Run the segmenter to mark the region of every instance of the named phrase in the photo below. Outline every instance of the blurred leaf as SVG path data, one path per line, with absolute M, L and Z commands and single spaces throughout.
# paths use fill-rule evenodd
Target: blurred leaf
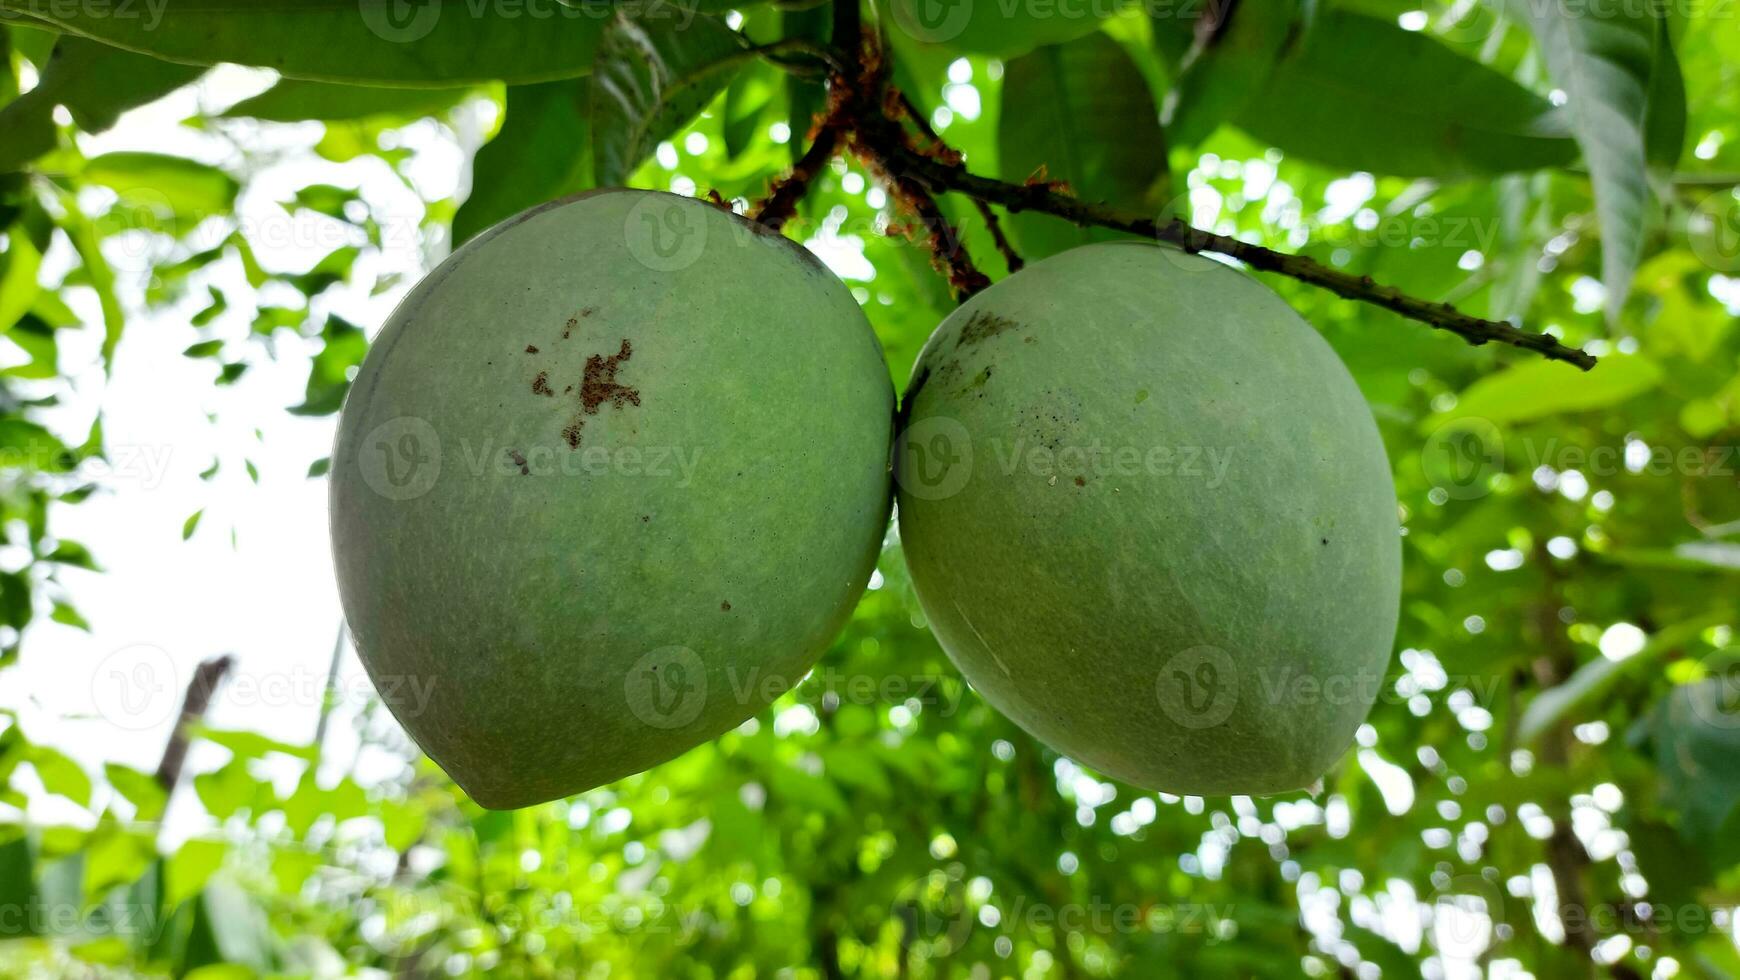
M 1167 138 L 1174 146 L 1194 146 L 1223 122 L 1232 120 L 1262 89 L 1278 63 L 1303 44 L 1314 23 L 1310 8 L 1299 0 L 1287 0 L 1269 7 L 1226 5 L 1220 26 L 1210 34 L 1197 36 L 1181 63 L 1175 84 L 1165 93 L 1162 117 Z
M 181 536 L 182 540 L 189 540 L 192 536 L 197 528 L 203 516 L 204 511 L 201 509 L 193 512 L 184 522 L 181 532 Z
M 1567 6 L 1567 0 L 1507 0 L 1505 9 L 1532 29 L 1554 81 L 1566 94 L 1571 128 L 1591 173 L 1601 236 L 1603 281 L 1607 291 L 1607 315 L 1610 323 L 1617 319 L 1638 266 L 1647 219 L 1649 192 L 1646 177 L 1645 117 L 1657 41 L 1661 36 L 1651 8 L 1627 5 Z
M 638 19 L 625 13 L 613 18 L 599 45 L 592 87 L 592 144 L 597 181 L 604 186 L 621 185 L 655 148 L 700 113 L 730 82 L 734 74 L 754 55 L 745 39 L 716 17 L 700 14 L 684 28 L 662 17 Z
M 30 309 L 35 302 L 40 288 L 38 278 L 42 256 L 38 246 L 21 223 L 6 230 L 8 246 L 0 255 L 0 334 L 10 330 Z
M 88 633 L 92 631 L 90 624 L 76 608 L 64 601 L 57 601 L 53 603 L 50 617 L 52 621 L 75 628 Z
M 111 817 L 105 816 L 92 833 L 81 852 L 83 859 L 83 893 L 92 900 L 104 895 L 109 889 L 135 881 L 149 869 L 156 856 L 153 838 L 147 834 L 121 825 Z
M 1678 686 L 1658 704 L 1653 716 L 1652 734 L 1656 761 L 1663 779 L 1665 800 L 1680 812 L 1679 830 L 1686 842 L 1707 852 L 1721 867 L 1740 859 L 1740 700 L 1733 684 L 1719 677 L 1694 684 Z
M 115 763 L 107 763 L 105 767 L 105 778 L 115 791 L 134 806 L 137 820 L 149 822 L 161 817 L 167 802 L 167 795 L 152 774 Z
M 507 87 L 505 117 L 498 134 L 478 151 L 472 170 L 471 191 L 453 218 L 453 243 L 456 248 L 487 228 L 526 209 L 589 186 L 590 142 L 588 137 L 589 79 Z
M 100 571 L 91 552 L 86 546 L 75 541 L 63 540 L 58 542 L 54 550 L 44 557 L 45 561 L 77 567 L 92 571 Z
M 1606 556 L 1614 562 L 1632 567 L 1701 572 L 1740 573 L 1740 543 L 1713 541 L 1693 541 L 1677 544 L 1670 549 L 1624 548 L 1613 551 Z
M 114 354 L 125 327 L 125 314 L 115 290 L 115 278 L 113 270 L 102 253 L 99 235 L 91 222 L 85 218 L 75 202 L 69 196 L 63 195 L 62 199 L 66 214 L 62 222 L 62 227 L 79 258 L 85 276 L 96 293 L 103 313 L 104 335 L 100 351 L 106 372 L 112 370 Z
M 109 187 L 121 195 L 124 201 L 166 205 L 174 216 L 189 224 L 208 216 L 228 214 L 233 208 L 239 188 L 238 182 L 220 169 L 183 157 L 143 152 L 117 151 L 92 158 L 86 164 L 81 176 L 88 182 Z
M 799 158 L 808 146 L 807 136 L 813 124 L 815 116 L 823 110 L 826 93 L 825 86 L 816 80 L 803 78 L 787 73 L 784 81 L 788 106 L 787 122 L 790 130 L 788 145 L 793 161 Z M 780 10 L 781 36 L 823 45 L 830 43 L 832 32 L 831 6 L 819 5 L 812 7 Z
M 321 335 L 324 343 L 320 351 L 313 357 L 303 403 L 289 408 L 290 414 L 315 416 L 335 413 L 341 407 L 355 370 L 361 363 L 368 346 L 367 337 L 360 328 L 337 316 L 329 316 Z
M 445 88 L 385 88 L 348 85 L 285 78 L 261 94 L 243 100 L 221 113 L 224 118 L 249 118 L 276 122 L 354 120 L 377 116 L 410 119 L 441 114 L 455 106 L 473 90 L 469 87 Z
M 1585 709 L 1602 701 L 1621 678 L 1646 672 L 1665 654 L 1673 652 L 1704 629 L 1723 624 L 1725 613 L 1676 623 L 1651 636 L 1640 651 L 1621 660 L 1611 660 L 1604 656 L 1581 664 L 1564 682 L 1542 691 L 1530 701 L 1523 713 L 1516 729 L 1516 741 L 1527 746 L 1561 721 L 1575 722 L 1587 718 Z
M 1662 172 L 1670 174 L 1682 158 L 1687 132 L 1687 91 L 1666 19 L 1659 24 L 1645 117 L 1646 156 L 1650 166 Z
M 256 732 L 244 730 L 229 730 L 201 727 L 198 731 L 199 737 L 227 749 L 238 759 L 259 759 L 273 753 L 283 754 L 306 761 L 312 761 L 316 755 L 314 747 L 295 745 L 271 738 Z
M 81 130 L 97 134 L 113 126 L 121 112 L 150 102 L 196 79 L 205 69 L 168 63 L 76 36 L 61 36 L 35 88 L 0 109 L 0 171 L 15 169 L 55 147 L 54 107 L 63 105 Z
M 1615 405 L 1656 387 L 1664 377 L 1659 365 L 1642 355 L 1618 354 L 1603 357 L 1594 369 L 1586 373 L 1568 364 L 1537 359 L 1520 363 L 1477 381 L 1459 396 L 1453 410 L 1440 416 L 1432 416 L 1421 423 L 1422 429 L 1431 429 L 1453 418 L 1480 418 L 1502 425 L 1569 412 L 1591 411 Z
M 246 758 L 235 758 L 218 769 L 195 776 L 193 782 L 198 798 L 213 817 L 221 821 L 244 809 L 253 809 L 256 803 L 268 803 L 272 800 L 271 787 L 263 785 L 249 773 Z
M 752 64 L 726 87 L 722 105 L 722 133 L 727 160 L 734 160 L 746 150 L 760 131 L 762 119 L 773 100 L 773 90 L 768 77 L 774 71 L 764 66 Z M 790 144 L 795 146 L 802 140 L 794 137 Z
M 1155 107 L 1139 71 L 1119 44 L 1101 33 L 1064 44 L 1044 47 L 1006 63 L 1002 107 L 996 135 L 1002 178 L 1019 183 L 1042 170 L 1048 180 L 1067 182 L 1078 199 L 1138 209 L 1151 189 L 1167 175 L 1166 146 Z M 1085 229 L 1047 215 L 1020 213 L 1011 218 L 1023 257 L 1035 259 L 1078 245 L 1115 236 L 1101 229 Z
M 202 65 L 224 62 L 272 68 L 287 77 L 338 82 L 433 87 L 498 79 L 519 83 L 577 76 L 587 72 L 606 14 L 599 4 L 552 4 L 536 8 L 481 6 L 438 0 L 410 3 L 371 0 L 339 5 L 328 0 L 279 0 L 269 5 L 236 6 L 231 0 L 165 0 L 130 17 L 115 16 L 110 7 L 57 3 L 50 0 L 0 0 L 0 8 L 28 13 L 74 33 L 173 62 Z
M 29 760 L 46 790 L 51 793 L 67 798 L 82 807 L 88 807 L 91 799 L 92 785 L 89 775 L 74 761 L 63 753 L 45 746 L 37 745 L 32 748 Z
M 1271 69 L 1260 94 L 1247 99 L 1235 118 L 1238 125 L 1262 141 L 1333 167 L 1404 176 L 1456 178 L 1561 165 L 1573 160 L 1576 148 L 1567 131 L 1567 120 L 1548 103 L 1499 72 L 1464 57 L 1426 33 L 1407 31 L 1390 21 L 1334 9 L 1322 13 L 1310 35 Z M 1260 71 L 1260 51 L 1230 70 Z
M 166 903 L 171 907 L 177 906 L 198 894 L 222 865 L 230 850 L 226 841 L 195 838 L 182 842 L 167 863 Z

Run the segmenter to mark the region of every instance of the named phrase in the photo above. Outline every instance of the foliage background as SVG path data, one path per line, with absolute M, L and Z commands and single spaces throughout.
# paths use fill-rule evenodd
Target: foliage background
M 330 421 L 385 309 L 455 241 L 551 195 L 610 181 L 753 201 L 799 152 L 824 93 L 814 70 L 784 73 L 748 45 L 828 37 L 827 7 L 708 9 L 489 4 L 395 7 L 286 0 L 243 11 L 0 0 L 0 536 L 0 975 L 246 977 L 502 973 L 507 976 L 1740 976 L 1740 662 L 1733 644 L 1740 551 L 1740 198 L 1740 32 L 1732 6 L 1355 1 L 1245 6 L 1203 43 L 1201 5 L 1006 5 L 875 10 L 901 86 L 974 170 L 1020 182 L 1042 165 L 1082 196 L 1192 221 L 1556 334 L 1604 358 L 1592 373 L 1454 339 L 1281 278 L 1267 280 L 1332 341 L 1368 396 L 1393 460 L 1405 527 L 1406 584 L 1397 658 L 1369 725 L 1317 795 L 1185 800 L 1105 781 L 1035 743 L 970 692 L 926 631 L 891 533 L 875 586 L 811 678 L 760 718 L 653 771 L 566 801 L 512 813 L 482 812 L 413 749 L 377 705 L 303 700 L 315 741 L 264 736 L 222 701 L 280 671 L 238 623 L 238 667 L 179 789 L 155 780 L 111 710 L 109 756 L 70 755 L 25 678 L 56 676 L 93 689 L 102 663 L 66 656 L 68 630 L 125 628 L 84 619 L 77 595 L 121 541 L 72 539 L 77 513 L 117 491 L 109 384 L 141 350 L 181 351 L 220 389 L 295 370 L 300 397 L 233 399 L 212 423 L 265 432 L 277 412 Z M 898 383 L 952 299 L 866 172 L 836 159 L 789 228 L 846 276 L 881 337 Z M 264 438 L 211 464 L 169 537 L 211 538 L 280 448 Z M 168 105 L 209 153 L 103 150 L 97 134 Z M 1028 259 L 1098 236 L 1037 214 L 1006 222 Z M 947 199 L 969 249 L 995 278 L 1005 272 L 975 209 Z

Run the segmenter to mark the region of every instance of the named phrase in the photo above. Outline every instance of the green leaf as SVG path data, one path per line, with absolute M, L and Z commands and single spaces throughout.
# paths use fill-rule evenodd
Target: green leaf
M 1646 672 L 1661 658 L 1681 650 L 1686 642 L 1695 638 L 1701 630 L 1724 623 L 1724 615 L 1700 617 L 1671 625 L 1650 636 L 1643 648 L 1631 656 L 1618 661 L 1602 657 L 1581 664 L 1566 681 L 1538 693 L 1525 708 L 1515 733 L 1519 743 L 1526 746 L 1562 720 L 1579 721 L 1588 706 L 1599 704 L 1622 678 Z
M 28 233 L 23 223 L 19 223 L 6 231 L 7 246 L 0 254 L 0 334 L 10 330 L 32 308 L 40 289 L 38 278 L 42 256 L 41 250 Z
M 50 617 L 52 621 L 78 629 L 88 633 L 91 632 L 91 625 L 76 608 L 66 602 L 57 600 L 53 603 Z
M 40 745 L 32 746 L 28 758 L 38 777 L 47 791 L 66 798 L 82 806 L 89 806 L 92 789 L 92 783 L 88 774 L 73 760 L 59 751 Z
M 1043 47 L 1006 63 L 1002 107 L 996 135 L 1002 178 L 1019 183 L 1043 167 L 1048 180 L 1068 182 L 1077 198 L 1122 207 L 1136 208 L 1165 176 L 1167 151 L 1156 108 L 1138 68 L 1119 44 L 1104 34 L 1094 34 L 1066 44 Z M 1099 229 L 1084 229 L 1047 215 L 1020 213 L 1011 222 L 1023 254 L 1030 259 L 1052 254 L 1073 246 L 1114 236 Z
M 0 171 L 14 169 L 55 147 L 54 106 L 65 106 L 77 126 L 86 132 L 99 133 L 111 127 L 122 112 L 150 102 L 196 79 L 205 69 L 168 63 L 74 36 L 61 37 L 35 88 L 0 110 Z
M 663 140 L 673 135 L 698 114 L 718 95 L 747 60 L 754 57 L 745 39 L 714 16 L 698 15 L 685 29 L 667 18 L 636 18 L 622 12 L 611 23 L 599 45 L 592 87 L 593 155 L 597 181 L 604 186 L 621 185 Z
M 1659 28 L 1648 5 L 1613 4 L 1605 5 L 1570 4 L 1568 0 L 1507 0 L 1506 9 L 1532 29 L 1554 81 L 1566 93 L 1571 129 L 1590 171 L 1601 238 L 1603 281 L 1607 291 L 1606 311 L 1609 322 L 1615 321 L 1623 305 L 1640 258 L 1650 195 L 1646 177 L 1645 118 Z
M 530 207 L 588 186 L 590 142 L 588 133 L 589 79 L 507 87 L 504 119 L 497 135 L 478 151 L 472 170 L 471 191 L 453 218 L 453 243 L 455 248 L 487 228 Z
M 189 540 L 197 528 L 203 516 L 203 508 L 193 512 L 184 522 L 181 533 L 182 540 Z
M 98 297 L 104 320 L 104 335 L 100 350 L 106 372 L 112 370 L 113 357 L 125 327 L 125 315 L 116 292 L 114 272 L 101 250 L 100 237 L 94 224 L 84 217 L 71 195 L 63 193 L 62 199 L 65 215 L 62 220 L 62 228 L 80 259 L 86 278 Z
M 1652 731 L 1656 760 L 1664 785 L 1664 802 L 1680 811 L 1680 834 L 1689 844 L 1710 853 L 1719 867 L 1740 859 L 1740 802 L 1740 703 L 1729 679 L 1713 678 L 1701 682 L 1677 687 L 1655 708 Z
M 519 83 L 578 76 L 587 72 L 609 9 L 597 2 L 526 5 L 477 4 L 461 0 L 420 0 L 408 3 L 385 0 L 278 0 L 272 4 L 238 5 L 231 0 L 169 0 L 129 7 L 134 16 L 117 16 L 118 5 L 56 3 L 51 0 L 0 0 L 0 8 L 28 13 L 72 33 L 173 62 L 206 66 L 222 62 L 271 68 L 290 78 L 413 87 L 437 87 L 496 79 Z
M 167 805 L 167 794 L 152 774 L 115 763 L 109 763 L 105 765 L 105 777 L 112 788 L 135 807 L 135 819 L 147 822 L 159 819 Z
M 229 845 L 225 841 L 194 838 L 184 842 L 168 860 L 165 900 L 170 907 L 176 906 L 198 894 L 221 867 L 229 852 Z
M 100 571 L 90 550 L 84 545 L 76 541 L 62 540 L 56 546 L 43 560 L 93 571 Z
M 1740 572 L 1740 543 L 1717 541 L 1687 541 L 1668 549 L 1628 548 L 1615 550 L 1606 556 L 1613 562 L 1632 567 L 1694 572 L 1735 574 Z
M 236 758 L 245 759 L 261 758 L 274 753 L 288 755 L 294 758 L 310 761 L 315 757 L 316 751 L 315 747 L 294 745 L 252 731 L 215 729 L 202 727 L 198 733 L 201 738 L 228 749 Z
M 774 84 L 769 80 L 773 70 L 761 65 L 752 65 L 732 82 L 726 90 L 723 98 L 721 128 L 726 158 L 733 161 L 748 148 L 761 128 L 762 119 L 774 100 Z M 802 132 L 795 134 L 789 145 L 796 146 L 802 142 Z M 799 80 L 794 77 L 781 75 L 794 83 Z
M 1651 167 L 1662 173 L 1671 173 L 1683 154 L 1687 131 L 1687 92 L 1678 56 L 1674 49 L 1666 19 L 1660 21 L 1645 118 L 1646 157 Z
M 149 870 L 156 857 L 154 840 L 149 834 L 122 826 L 106 814 L 86 842 L 82 852 L 84 860 L 83 889 L 87 899 L 99 899 L 111 888 L 135 881 Z
M 366 353 L 368 343 L 363 330 L 337 316 L 329 316 L 322 334 L 325 344 L 312 360 L 303 403 L 288 409 L 292 414 L 308 416 L 328 415 L 339 411 L 355 371 Z
M 195 792 L 207 811 L 220 822 L 245 808 L 251 809 L 268 807 L 274 801 L 270 784 L 263 784 L 248 771 L 247 760 L 237 757 L 216 770 L 196 775 L 193 780 Z
M 181 225 L 189 226 L 210 215 L 227 215 L 232 212 L 239 187 L 238 182 L 220 169 L 184 157 L 130 151 L 103 154 L 88 161 L 81 176 L 88 182 L 109 187 L 130 203 L 165 206 Z
M 1661 367 L 1643 355 L 1619 354 L 1603 357 L 1594 369 L 1586 373 L 1563 362 L 1536 360 L 1520 363 L 1502 372 L 1483 377 L 1463 392 L 1451 412 L 1429 417 L 1421 423 L 1422 431 L 1430 430 L 1451 419 L 1477 417 L 1500 425 L 1531 420 L 1561 413 L 1588 411 L 1609 407 L 1656 387 L 1664 377 Z
M 474 89 L 467 87 L 410 89 L 347 85 L 287 78 L 260 94 L 244 100 L 221 113 L 223 118 L 250 118 L 267 121 L 292 122 L 305 120 L 334 121 L 360 120 L 378 116 L 411 119 L 441 114 L 458 104 Z
M 1269 7 L 1228 5 L 1222 27 L 1205 37 L 1199 37 L 1183 59 L 1176 82 L 1166 94 L 1161 115 L 1167 137 L 1174 146 L 1193 146 L 1209 135 L 1220 123 L 1232 119 L 1260 92 L 1278 62 L 1303 42 L 1313 20 L 1299 0 L 1291 0 Z
M 307 473 L 307 478 L 312 479 L 323 477 L 327 475 L 330 470 L 331 460 L 330 455 L 313 461 L 308 468 Z
M 1335 9 L 1322 14 L 1306 39 L 1271 70 L 1259 94 L 1245 101 L 1235 118 L 1238 127 L 1286 152 L 1337 168 L 1406 176 L 1456 178 L 1563 165 L 1575 158 L 1576 144 L 1568 137 L 1567 120 L 1546 101 L 1497 71 L 1461 55 L 1428 34 L 1406 31 L 1390 21 Z M 1259 50 L 1242 63 L 1227 66 L 1232 71 L 1261 71 Z
M 788 109 L 788 124 L 791 135 L 787 145 L 795 162 L 807 148 L 806 137 L 813 124 L 814 117 L 823 110 L 826 96 L 825 86 L 816 80 L 785 74 Z M 787 9 L 780 12 L 782 37 L 800 39 L 823 45 L 830 43 L 832 32 L 831 8 L 823 5 L 799 9 Z M 727 140 L 731 138 L 727 128 Z
M 34 878 L 34 856 L 28 838 L 21 835 L 8 838 L 0 838 L 0 909 L 27 909 L 36 898 Z M 0 939 L 9 939 L 28 934 L 32 931 L 29 917 L 13 915 L 0 918 Z

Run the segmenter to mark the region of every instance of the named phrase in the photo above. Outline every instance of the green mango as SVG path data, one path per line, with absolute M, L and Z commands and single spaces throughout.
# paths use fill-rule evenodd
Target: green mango
M 331 467 L 331 531 L 342 604 L 360 657 L 383 699 L 414 739 L 480 805 L 503 810 L 569 795 L 654 766 L 740 724 L 804 676 L 851 612 L 871 573 L 888 522 L 893 391 L 878 342 L 849 290 L 806 249 L 712 204 L 667 194 L 605 189 L 537 206 L 478 235 L 421 281 L 393 313 L 364 361 L 343 410 Z
M 1396 630 L 1400 585 L 1398 510 L 1390 470 L 1376 425 L 1355 383 L 1326 342 L 1265 286 L 1221 263 L 1150 243 L 1114 242 L 1083 246 L 1034 264 L 973 297 L 938 326 L 914 368 L 895 452 L 899 532 L 912 580 L 933 632 L 972 685 L 1011 719 L 1054 748 L 1104 773 L 1152 790 L 1191 795 L 1276 793 L 1309 786 L 1343 753 L 1379 692 Z

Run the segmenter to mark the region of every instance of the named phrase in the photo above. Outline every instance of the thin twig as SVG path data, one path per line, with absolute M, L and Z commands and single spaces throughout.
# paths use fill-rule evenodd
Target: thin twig
M 796 208 L 807 193 L 809 186 L 834 155 L 838 144 L 839 133 L 834 126 L 824 123 L 816 131 L 809 147 L 786 175 L 774 182 L 767 196 L 753 215 L 754 220 L 776 232 L 795 214 Z
M 857 38 L 856 77 L 837 77 L 830 82 L 830 116 L 840 121 L 847 146 L 884 187 L 897 206 L 917 217 L 924 230 L 923 241 L 932 254 L 933 265 L 946 276 L 958 302 L 991 285 L 989 278 L 977 269 L 956 228 L 951 225 L 927 188 L 892 163 L 899 154 L 916 154 L 898 117 L 899 109 L 889 112 L 888 66 L 876 38 L 863 30 L 856 2 L 835 0 L 832 36 L 837 44 L 843 38 Z
M 840 75 L 848 73 L 848 67 L 840 58 L 837 52 L 828 47 L 803 38 L 788 38 L 783 40 L 747 48 L 747 52 L 761 57 L 782 70 L 811 77 L 819 77 L 829 74 Z M 826 67 L 825 71 L 802 70 L 787 56 L 792 54 L 803 55 L 820 62 Z
M 1370 277 L 1340 272 L 1305 256 L 1284 253 L 1201 230 L 1176 219 L 1161 221 L 1079 200 L 1040 184 L 1018 185 L 973 175 L 962 166 L 947 164 L 899 147 L 892 147 L 890 164 L 902 168 L 907 176 L 935 192 L 957 191 L 979 200 L 999 204 L 1012 213 L 1027 210 L 1043 212 L 1080 224 L 1105 227 L 1173 244 L 1190 252 L 1208 251 L 1232 257 L 1256 269 L 1274 272 L 1323 288 L 1338 295 L 1388 309 L 1400 315 L 1455 334 L 1476 346 L 1498 341 L 1588 370 L 1597 362 L 1591 354 L 1564 345 L 1552 335 L 1524 332 L 1509 324 L 1462 313 L 1449 303 L 1433 303 L 1410 296 L 1395 287 L 1378 284 Z
M 990 279 L 979 270 L 965 247 L 958 230 L 950 224 L 928 188 L 895 162 L 903 156 L 919 156 L 905 143 L 905 135 L 898 123 L 879 115 L 866 114 L 849 133 L 850 144 L 861 160 L 886 188 L 896 203 L 917 217 L 924 231 L 924 242 L 932 254 L 934 264 L 947 278 L 957 301 L 961 302 L 990 285 Z
M 341 618 L 338 627 L 331 655 L 313 742 L 314 750 L 317 756 L 323 749 L 331 714 L 338 700 L 337 684 L 343 653 L 345 648 L 346 624 Z
M 155 774 L 155 781 L 168 793 L 172 793 L 179 782 L 192 736 L 192 727 L 203 719 L 217 688 L 234 664 L 234 658 L 226 654 L 203 662 L 197 667 L 185 693 L 180 713 Z
M 889 102 L 893 109 L 913 124 L 928 142 L 925 154 L 946 163 L 958 164 L 962 158 L 960 154 L 946 143 L 904 90 L 889 87 Z M 991 205 L 984 200 L 973 198 L 973 202 L 983 218 L 996 246 L 1003 257 L 1009 274 L 1024 268 L 1024 262 L 1003 232 L 1000 221 Z
M 989 203 L 983 200 L 974 198 L 974 202 L 983 217 L 997 247 L 1005 261 L 1008 272 L 1012 274 L 1024 268 L 1024 261 L 1003 232 L 1000 221 Z

